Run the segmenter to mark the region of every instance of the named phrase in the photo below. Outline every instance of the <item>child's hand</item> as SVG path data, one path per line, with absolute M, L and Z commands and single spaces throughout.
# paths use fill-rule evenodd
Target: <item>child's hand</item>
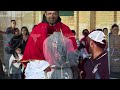
M 17 60 L 17 63 L 21 63 L 21 61 L 19 60 Z

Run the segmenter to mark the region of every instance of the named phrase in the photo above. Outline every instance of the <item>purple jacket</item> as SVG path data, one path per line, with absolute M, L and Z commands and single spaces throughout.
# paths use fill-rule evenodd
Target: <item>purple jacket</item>
M 95 79 L 96 72 L 98 72 L 98 73 L 100 77 L 100 79 L 109 79 L 109 74 L 108 61 L 108 54 L 109 53 L 105 52 L 101 54 L 93 60 L 89 59 L 91 60 L 87 60 L 84 66 L 85 72 L 86 72 L 86 76 L 85 79 Z

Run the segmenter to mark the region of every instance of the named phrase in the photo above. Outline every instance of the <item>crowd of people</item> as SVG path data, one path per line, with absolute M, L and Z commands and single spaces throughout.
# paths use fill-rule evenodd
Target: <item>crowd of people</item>
M 25 26 L 21 27 L 21 30 L 18 30 L 20 29 L 16 27 L 16 22 L 15 20 L 11 20 L 11 26 L 7 28 L 5 33 L 7 36 L 7 38 L 11 38 L 10 39 L 7 44 L 5 48 L 5 52 L 10 55 L 11 55 L 9 59 L 8 57 L 9 62 L 8 60 L 9 64 L 9 69 L 6 71 L 8 71 L 7 74 L 8 72 L 8 77 L 12 79 L 20 79 L 24 78 L 23 71 L 24 73 L 24 67 L 21 62 L 22 57 L 27 43 L 29 35 L 29 31 L 27 27 Z
M 111 28 L 111 33 L 108 34 L 108 30 L 107 28 L 101 29 L 96 29 L 91 31 L 91 32 L 87 29 L 82 30 L 83 38 L 80 39 L 76 38 L 76 30 L 71 30 L 68 26 L 61 22 L 61 19 L 59 15 L 59 11 L 45 11 L 42 22 L 37 25 L 34 26 L 30 34 L 28 28 L 25 26 L 23 26 L 20 31 L 16 26 L 16 22 L 15 20 L 11 20 L 11 26 L 7 28 L 6 32 L 7 36 L 9 34 L 14 34 L 8 43 L 8 45 L 5 49 L 6 52 L 12 56 L 9 59 L 9 70 L 8 75 L 9 75 L 11 79 L 109 79 L 110 77 L 109 73 L 108 56 L 108 51 L 107 47 L 108 43 L 108 35 L 118 35 L 119 30 L 119 26 L 115 23 Z

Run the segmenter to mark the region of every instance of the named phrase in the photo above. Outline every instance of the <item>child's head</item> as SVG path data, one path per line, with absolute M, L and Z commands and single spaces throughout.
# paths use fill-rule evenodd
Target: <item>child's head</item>
M 14 31 L 14 35 L 17 36 L 19 35 L 19 29 L 17 27 Z
M 21 48 L 16 48 L 15 51 L 17 54 L 21 54 Z

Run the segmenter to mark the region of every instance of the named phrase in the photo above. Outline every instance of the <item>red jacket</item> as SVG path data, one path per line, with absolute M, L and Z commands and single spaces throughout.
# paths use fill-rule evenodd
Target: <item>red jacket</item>
M 26 65 L 26 62 L 30 60 L 36 60 L 34 59 L 41 60 L 45 60 L 45 58 L 43 52 L 43 43 L 46 38 L 55 31 L 60 31 L 62 30 L 63 35 L 71 39 L 73 43 L 74 49 L 77 49 L 77 45 L 76 42 L 75 37 L 70 37 L 74 35 L 73 34 L 69 28 L 69 27 L 64 24 L 60 22 L 57 22 L 54 26 L 50 26 L 49 24 L 45 22 L 42 22 L 39 24 L 34 28 L 33 29 L 30 35 L 27 43 L 26 46 L 22 60 L 22 62 L 25 62 L 22 64 Z

